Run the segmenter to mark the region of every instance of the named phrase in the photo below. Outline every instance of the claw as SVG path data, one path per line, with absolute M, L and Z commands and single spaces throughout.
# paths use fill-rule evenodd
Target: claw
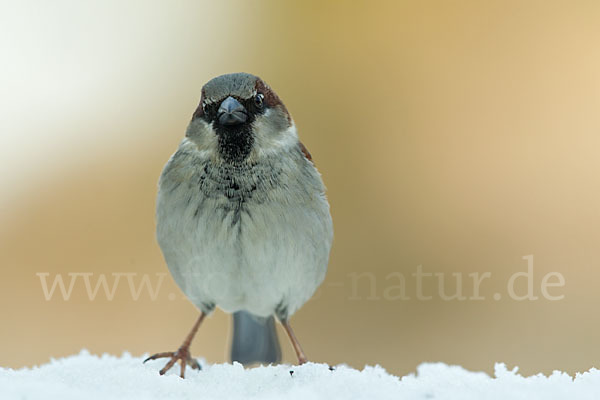
M 202 368 L 201 366 L 196 359 L 190 357 L 187 361 L 188 365 L 193 369 L 201 370 Z
M 168 370 L 172 368 L 174 364 L 178 361 L 180 361 L 181 367 L 180 377 L 184 379 L 185 373 L 185 369 L 186 365 L 190 366 L 193 369 L 201 370 L 200 364 L 193 358 L 191 356 L 187 348 L 181 348 L 175 352 L 165 352 L 157 353 L 145 359 L 143 362 L 144 363 L 150 360 L 155 360 L 161 358 L 171 358 L 167 363 L 159 372 L 160 375 L 164 375 Z
M 184 378 L 186 364 L 188 365 L 193 369 L 201 370 L 201 366 L 196 360 L 191 357 L 189 348 L 193 338 L 197 331 L 201 323 L 206 316 L 205 312 L 201 312 L 195 324 L 183 343 L 176 352 L 167 352 L 157 353 L 149 357 L 142 362 L 144 363 L 150 360 L 155 360 L 159 358 L 171 358 L 168 362 L 159 372 L 160 375 L 164 375 L 179 359 L 181 366 L 180 378 Z
M 174 355 L 169 361 L 159 372 L 160 375 L 164 375 L 175 363 L 178 359 L 176 355 Z M 183 375 L 183 369 L 181 374 Z
M 154 360 L 159 358 L 172 357 L 176 354 L 173 352 L 160 352 L 162 353 L 157 353 L 147 358 L 142 362 L 145 363 L 150 360 Z

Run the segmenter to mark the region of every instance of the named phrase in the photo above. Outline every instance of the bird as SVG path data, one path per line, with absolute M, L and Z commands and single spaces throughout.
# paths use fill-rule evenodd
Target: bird
M 199 316 L 178 350 L 153 354 L 143 362 L 167 357 L 168 362 L 160 371 L 161 376 L 179 361 L 181 365 L 180 376 L 184 379 L 186 366 L 201 370 L 199 363 L 190 355 L 190 345 L 203 320 L 217 307 L 233 316 L 233 333 L 230 357 L 244 365 L 278 363 L 282 358 L 275 327 L 276 319 L 284 328 L 300 364 L 307 362 L 307 358 L 290 324 L 290 317 L 309 300 L 325 278 L 333 239 L 333 223 L 323 181 L 307 148 L 300 142 L 294 120 L 275 91 L 260 78 L 249 73 L 230 73 L 213 78 L 202 87 L 200 102 L 193 114 L 179 147 L 166 163 L 159 180 L 156 211 L 156 237 L 171 275 L 184 294 L 201 311 Z

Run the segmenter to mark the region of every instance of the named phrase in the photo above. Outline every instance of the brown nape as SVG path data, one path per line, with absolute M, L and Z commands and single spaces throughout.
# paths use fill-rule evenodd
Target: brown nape
M 285 106 L 281 100 L 273 90 L 263 81 L 259 78 L 257 78 L 255 86 L 256 91 L 262 93 L 264 96 L 264 101 L 266 105 L 270 107 L 274 107 L 279 106 L 286 115 L 289 123 L 291 123 L 291 116 Z

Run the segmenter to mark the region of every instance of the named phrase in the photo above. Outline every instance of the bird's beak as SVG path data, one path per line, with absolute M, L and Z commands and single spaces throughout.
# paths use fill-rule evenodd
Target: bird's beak
M 237 100 L 230 96 L 221 102 L 217 115 L 218 120 L 221 125 L 236 125 L 244 123 L 248 119 L 247 111 L 243 105 Z

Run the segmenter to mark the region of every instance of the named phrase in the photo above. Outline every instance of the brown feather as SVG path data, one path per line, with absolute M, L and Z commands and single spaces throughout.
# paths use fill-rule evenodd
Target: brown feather
M 304 146 L 302 142 L 299 142 L 300 149 L 306 158 L 314 164 L 314 162 L 310 153 L 306 147 Z
M 280 107 L 282 111 L 286 114 L 288 121 L 291 122 L 291 116 L 285 106 L 281 100 L 277 95 L 265 82 L 258 78 L 255 84 L 255 89 L 260 93 L 264 94 L 264 101 L 267 106 L 272 107 Z

